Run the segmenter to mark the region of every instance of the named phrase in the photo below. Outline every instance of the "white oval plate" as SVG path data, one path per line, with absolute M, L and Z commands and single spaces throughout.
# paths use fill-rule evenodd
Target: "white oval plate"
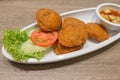
M 89 40 L 87 40 L 87 41 L 83 48 L 77 51 L 72 52 L 67 54 L 57 55 L 55 54 L 53 50 L 47 54 L 46 54 L 44 58 L 39 61 L 38 61 L 35 59 L 31 58 L 27 61 L 20 62 L 18 63 L 31 64 L 37 64 L 50 63 L 60 61 L 69 59 L 83 55 L 99 49 L 105 46 L 106 46 L 111 43 L 115 41 L 120 38 L 120 33 L 119 33 L 120 31 L 116 32 L 118 31 L 115 32 L 111 31 L 107 31 L 109 32 L 111 37 L 105 41 L 98 43 L 93 42 Z M 85 23 L 90 22 L 95 22 L 99 23 L 100 22 L 96 20 L 98 19 L 96 14 L 95 13 L 96 8 L 86 8 L 88 9 L 83 9 L 77 10 L 66 12 L 61 14 L 62 18 L 64 19 L 64 18 L 69 16 L 70 17 L 74 17 L 84 21 Z M 12 57 L 6 50 L 3 45 L 2 47 L 2 52 L 3 54 L 7 59 L 12 61 L 15 62 Z M 37 25 L 36 21 L 35 23 L 31 24 L 28 26 L 27 26 L 21 30 L 25 30 L 28 29 Z

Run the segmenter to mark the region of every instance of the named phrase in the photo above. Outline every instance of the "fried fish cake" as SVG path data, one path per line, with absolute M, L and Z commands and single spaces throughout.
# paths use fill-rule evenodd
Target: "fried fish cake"
M 85 24 L 83 21 L 76 18 L 70 17 L 66 17 L 68 18 L 65 18 L 62 24 L 62 28 L 63 28 L 74 25 L 75 24 Z
M 66 47 L 75 47 L 81 45 L 83 45 L 86 41 L 88 37 L 88 35 L 84 27 L 84 25 L 78 25 L 75 27 L 70 26 L 63 29 L 59 31 L 58 37 L 59 43 Z
M 90 38 L 94 39 L 101 42 L 102 41 L 103 41 L 109 38 L 110 36 L 106 30 L 100 25 L 96 23 L 87 23 L 86 25 L 86 29 Z
M 81 49 L 83 45 L 81 45 L 74 47 L 66 47 L 62 45 L 58 42 L 58 43 L 55 48 L 54 50 L 57 55 L 63 54 L 75 51 Z
M 42 30 L 47 31 L 54 31 L 59 30 L 60 27 L 62 23 L 62 19 L 60 15 L 56 12 L 52 10 L 43 8 L 41 9 L 39 9 L 36 14 L 36 19 L 39 26 Z

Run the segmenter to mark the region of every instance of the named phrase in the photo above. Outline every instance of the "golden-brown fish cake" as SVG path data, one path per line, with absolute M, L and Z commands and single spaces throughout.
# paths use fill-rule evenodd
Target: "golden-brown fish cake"
M 86 25 L 78 25 L 75 27 L 70 26 L 63 29 L 59 31 L 58 38 L 58 39 L 60 43 L 61 44 L 66 47 L 75 47 L 79 45 L 83 45 L 86 41 L 88 37 L 87 31 L 86 31 L 84 26 Z
M 42 30 L 47 31 L 54 31 L 59 30 L 60 27 L 62 23 L 62 19 L 60 15 L 54 11 L 49 9 L 41 8 L 43 9 L 39 9 L 36 14 L 36 19 L 39 26 Z
M 76 18 L 70 17 L 66 17 L 68 18 L 65 18 L 62 24 L 62 28 L 63 28 L 74 25 L 75 24 L 80 25 L 81 24 L 85 24 L 83 21 Z
M 109 38 L 110 37 L 107 31 L 100 25 L 96 23 L 87 23 L 86 25 L 86 29 L 90 38 L 92 38 L 98 41 L 103 41 Z
M 63 54 L 75 51 L 81 49 L 83 45 L 81 45 L 74 47 L 66 47 L 62 45 L 59 43 L 58 43 L 55 48 L 54 50 L 57 55 Z

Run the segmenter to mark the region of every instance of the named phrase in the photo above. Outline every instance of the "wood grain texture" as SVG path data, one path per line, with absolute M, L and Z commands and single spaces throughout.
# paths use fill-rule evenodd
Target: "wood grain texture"
M 24 65 L 11 62 L 6 59 L 2 56 L 1 49 L 0 50 L 0 80 L 120 80 L 120 42 L 119 40 L 113 43 L 108 46 L 96 51 L 89 54 L 72 59 L 56 63 L 40 65 Z M 35 13 L 38 8 L 49 8 L 54 10 L 60 13 L 77 9 L 79 9 L 91 7 L 96 7 L 98 4 L 106 2 L 110 2 L 120 4 L 120 0 L 0 0 L 0 49 L 2 45 L 1 39 L 3 30 L 7 28 L 14 28 L 19 27 L 21 28 L 25 26 L 34 22 L 35 22 Z

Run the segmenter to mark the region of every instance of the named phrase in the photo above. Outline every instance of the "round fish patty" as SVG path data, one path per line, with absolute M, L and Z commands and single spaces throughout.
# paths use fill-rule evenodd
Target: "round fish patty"
M 54 31 L 59 30 L 62 23 L 62 19 L 60 15 L 56 12 L 52 10 L 43 8 L 41 9 L 39 9 L 36 14 L 36 19 L 39 26 L 42 30 L 47 31 Z
M 68 18 L 65 18 L 62 24 L 62 28 L 63 28 L 74 25 L 75 24 L 80 25 L 81 24 L 85 24 L 83 21 L 76 18 L 70 17 L 66 17 Z
M 54 50 L 57 55 L 63 54 L 75 51 L 81 49 L 83 45 L 81 45 L 74 47 L 66 47 L 62 45 L 58 42 Z
M 86 25 L 76 25 L 75 27 L 71 26 L 65 28 L 60 31 L 59 30 L 58 39 L 59 43 L 66 47 L 75 47 L 81 45 L 83 45 L 86 41 L 88 37 L 88 35 L 86 31 L 84 26 Z
M 103 41 L 109 38 L 110 36 L 106 30 L 100 25 L 96 23 L 87 23 L 86 25 L 86 29 L 90 38 L 94 39 L 101 42 L 102 41 Z

